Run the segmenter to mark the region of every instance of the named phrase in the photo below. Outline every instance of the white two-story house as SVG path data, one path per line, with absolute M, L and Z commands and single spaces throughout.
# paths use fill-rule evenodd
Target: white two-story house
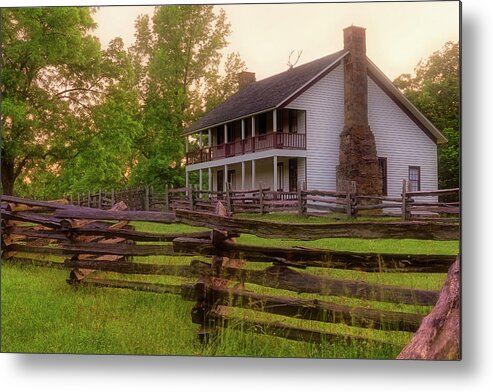
M 366 56 L 365 31 L 361 28 L 352 26 L 344 30 L 344 49 L 324 57 L 256 82 L 254 73 L 246 72 L 239 75 L 239 91 L 205 115 L 186 130 L 187 145 L 186 160 L 187 186 L 190 172 L 198 171 L 201 189 L 222 191 L 228 182 L 232 189 L 257 189 L 261 184 L 277 190 L 296 191 L 302 182 L 308 189 L 336 191 L 338 166 L 340 162 L 341 132 L 354 117 L 352 111 L 356 111 L 373 133 L 377 156 L 372 159 L 378 166 L 380 194 L 397 195 L 401 193 L 403 179 L 407 179 L 411 190 L 437 190 L 437 144 L 446 142 L 445 137 L 404 96 L 392 83 Z M 354 66 L 352 71 L 348 65 L 359 55 L 352 48 L 351 34 L 355 34 L 355 42 L 359 39 L 364 53 L 360 59 L 364 67 Z M 351 104 L 354 99 L 354 91 L 362 97 L 362 103 Z M 188 140 L 198 140 L 198 145 L 193 150 Z M 344 72 L 361 72 L 360 79 Z M 359 175 L 366 176 L 363 168 Z

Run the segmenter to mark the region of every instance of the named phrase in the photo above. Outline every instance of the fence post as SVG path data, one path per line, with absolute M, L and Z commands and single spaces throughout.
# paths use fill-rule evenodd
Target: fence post
M 144 192 L 144 209 L 145 211 L 149 211 L 149 186 L 147 185 L 145 185 Z
M 264 204 L 263 185 L 261 182 L 259 185 L 259 202 L 260 214 L 263 215 L 264 213 Z
M 297 190 L 298 206 L 299 209 L 298 210 L 299 215 L 303 215 L 304 213 L 302 195 L 302 191 L 301 186 L 302 186 L 301 182 L 298 182 Z
M 402 190 L 402 195 L 401 193 L 402 198 L 401 213 L 401 219 L 402 221 L 406 221 L 407 217 L 407 204 L 406 206 L 407 196 L 406 194 L 407 190 L 406 185 L 406 181 L 407 180 L 403 179 Z
M 166 211 L 168 211 L 170 210 L 169 201 L 169 193 L 168 184 L 166 184 L 165 189 L 165 205 Z
M 190 186 L 188 192 L 189 190 L 189 195 L 190 207 L 191 211 L 194 211 L 195 209 L 194 192 L 193 186 Z
M 78 193 L 77 196 L 77 205 L 80 206 L 80 193 Z
M 91 205 L 91 193 L 89 190 L 88 195 L 88 206 L 90 209 Z
M 112 188 L 111 193 L 111 207 L 113 207 L 116 202 L 115 197 L 115 192 L 114 188 Z
M 228 181 L 226 184 L 226 195 L 225 193 L 226 201 L 226 207 L 228 214 L 232 214 L 233 212 L 231 202 L 230 188 L 230 184 Z
M 356 181 L 351 181 L 351 196 L 350 194 L 351 200 L 351 216 L 356 216 L 358 212 L 354 207 L 356 207 L 357 203 L 356 192 Z
M 349 180 L 346 180 L 345 184 L 346 186 L 346 215 L 347 219 L 350 219 L 352 216 L 351 195 L 351 188 L 350 186 L 351 184 Z
M 98 208 L 101 209 L 102 207 L 102 193 L 101 189 L 99 189 L 98 196 Z

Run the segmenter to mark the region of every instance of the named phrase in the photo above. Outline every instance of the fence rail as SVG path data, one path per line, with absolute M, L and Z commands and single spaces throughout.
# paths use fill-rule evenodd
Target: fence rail
M 161 192 L 155 191 L 152 186 L 128 190 L 90 193 L 65 196 L 70 204 L 101 209 L 108 209 L 117 201 L 124 201 L 129 210 L 146 211 L 166 211 L 185 210 L 204 212 L 214 212 L 218 201 L 222 203 L 229 215 L 240 213 L 262 214 L 272 212 L 283 212 L 290 211 L 306 216 L 313 216 L 334 213 L 339 214 L 334 216 L 340 219 L 359 217 L 390 217 L 405 221 L 430 220 L 458 222 L 460 214 L 460 202 L 440 202 L 437 197 L 452 195 L 459 199 L 460 188 L 451 189 L 411 192 L 407 192 L 408 183 L 404 179 L 401 196 L 358 195 L 354 182 L 346 185 L 347 192 L 326 191 L 313 189 L 308 191 L 305 184 L 299 184 L 298 190 L 294 192 L 272 190 L 268 187 L 260 185 L 259 189 L 234 190 L 227 186 L 225 191 L 212 191 L 195 189 L 191 187 L 175 188 L 167 188 Z
M 341 252 L 304 248 L 283 248 L 247 245 L 230 241 L 234 236 L 251 232 L 242 220 L 219 215 L 205 214 L 209 222 L 214 215 L 221 222 L 229 222 L 227 227 L 220 226 L 204 232 L 167 234 L 139 232 L 129 225 L 131 220 L 157 221 L 168 223 L 182 221 L 179 214 L 146 211 L 127 211 L 124 203 L 118 203 L 109 210 L 93 209 L 65 204 L 26 200 L 2 196 L 2 260 L 36 264 L 37 255 L 69 255 L 64 263 L 52 263 L 42 260 L 41 265 L 69 269 L 69 283 L 179 295 L 184 299 L 196 302 L 192 315 L 192 322 L 200 325 L 199 338 L 219 328 L 235 327 L 235 320 L 227 312 L 227 307 L 236 307 L 310 320 L 391 331 L 416 331 L 423 317 L 418 314 L 342 305 L 325 300 L 308 300 L 296 297 L 297 293 L 304 292 L 327 296 L 339 296 L 369 301 L 411 304 L 418 306 L 431 306 L 436 303 L 439 293 L 435 291 L 341 279 L 318 275 L 310 271 L 309 267 L 336 268 L 386 272 L 446 272 L 456 258 L 446 255 L 388 255 Z M 330 333 L 249 319 L 242 322 L 245 328 L 261 326 L 264 333 L 302 341 L 328 341 L 339 339 L 357 342 L 370 340 L 363 336 L 353 336 L 343 333 Z M 97 276 L 100 271 L 108 271 L 124 274 L 168 275 L 194 279 L 181 285 L 168 285 L 102 278 Z M 211 256 L 211 263 L 194 260 L 190 263 L 174 265 L 129 262 L 129 256 L 172 255 L 176 257 Z M 294 296 L 280 296 L 259 294 L 241 289 L 247 283 L 285 290 Z M 273 264 L 262 270 L 245 268 L 247 263 L 253 261 Z M 303 230 L 292 230 L 292 226 L 284 225 L 284 232 L 301 239 L 305 239 Z M 267 197 L 277 196 L 276 192 L 262 189 L 256 192 Z M 401 228 L 417 223 L 399 222 Z M 433 227 L 434 223 L 424 222 L 417 225 Z M 236 283 L 235 289 L 228 289 L 229 283 Z M 134 241 L 151 242 L 155 244 L 138 244 Z M 187 190 L 171 190 L 171 195 Z M 202 213 L 185 211 L 190 216 Z

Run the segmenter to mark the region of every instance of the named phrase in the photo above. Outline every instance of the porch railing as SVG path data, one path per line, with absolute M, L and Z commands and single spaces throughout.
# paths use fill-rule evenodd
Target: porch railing
M 227 143 L 195 150 L 191 151 L 186 154 L 186 164 L 188 165 L 236 156 L 254 152 L 272 149 L 277 149 L 306 150 L 306 134 L 294 133 L 273 132 L 266 134 L 242 139 Z

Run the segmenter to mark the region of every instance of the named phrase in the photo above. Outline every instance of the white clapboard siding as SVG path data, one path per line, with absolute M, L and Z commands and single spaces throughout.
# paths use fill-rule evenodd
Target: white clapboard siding
M 409 166 L 419 166 L 421 174 L 421 190 L 433 190 L 438 189 L 437 174 L 437 144 L 431 140 L 399 106 L 372 80 L 368 78 L 368 91 L 369 123 L 376 140 L 377 152 L 379 157 L 387 157 L 388 195 L 401 195 L 403 179 L 408 179 Z
M 401 194 L 403 179 L 408 179 L 408 166 L 419 166 L 421 170 L 421 190 L 437 190 L 437 146 L 398 106 L 388 95 L 369 78 L 368 85 L 369 124 L 375 136 L 378 157 L 387 157 L 388 194 L 394 197 Z M 339 156 L 340 134 L 344 125 L 344 93 L 343 68 L 339 66 L 289 104 L 288 108 L 306 110 L 307 134 L 306 138 L 307 148 L 306 173 L 308 189 L 336 190 L 336 172 Z
M 287 108 L 302 110 L 306 110 L 306 145 L 307 149 L 306 168 L 306 180 L 308 189 L 331 190 L 336 190 L 336 169 L 339 157 L 339 147 L 340 141 L 339 136 L 344 124 L 344 98 L 343 69 L 340 65 L 331 72 L 290 103 Z M 303 165 L 299 165 L 299 171 L 304 170 Z

